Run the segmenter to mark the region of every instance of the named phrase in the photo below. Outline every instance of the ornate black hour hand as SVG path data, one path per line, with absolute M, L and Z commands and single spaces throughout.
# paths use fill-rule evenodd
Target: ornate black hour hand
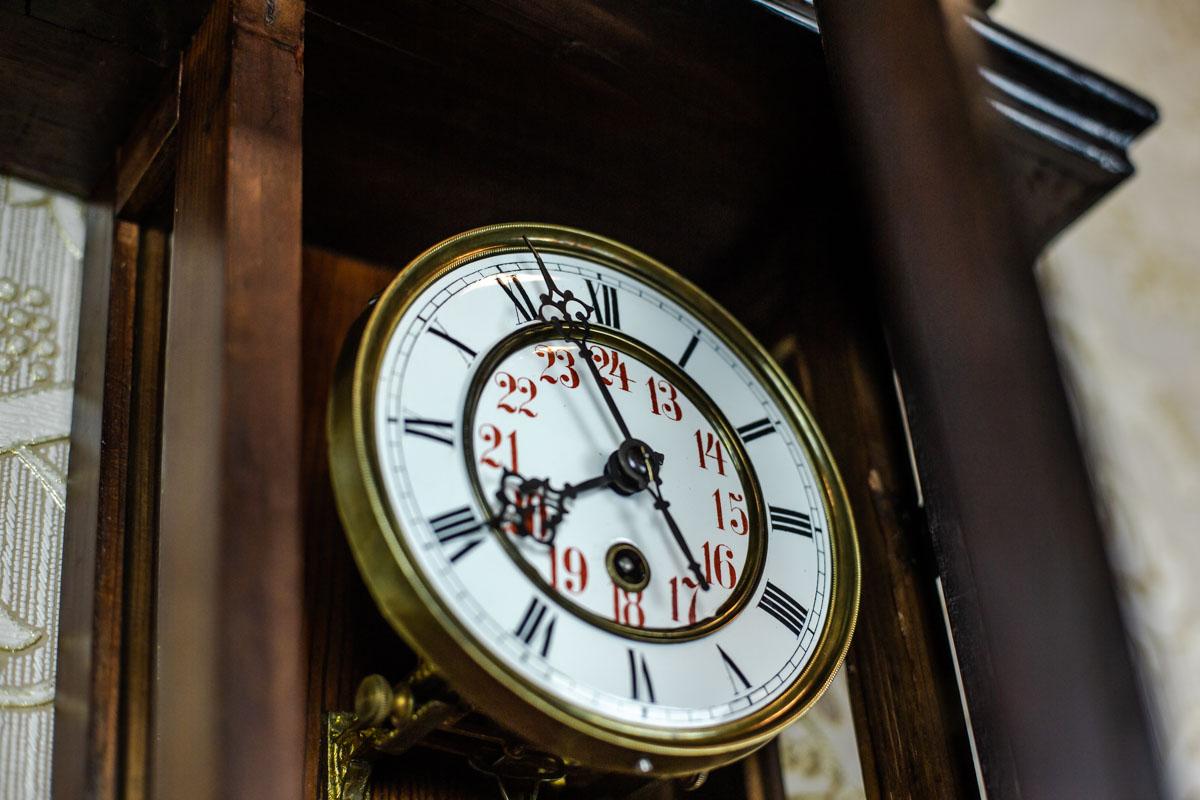
M 508 530 L 518 536 L 530 536 L 547 545 L 552 544 L 558 527 L 566 513 L 565 503 L 566 495 L 560 490 L 556 490 L 547 479 L 527 478 L 514 471 L 505 468 L 494 496 L 499 504 L 499 510 L 490 522 L 500 531 Z
M 540 296 L 542 303 L 538 313 L 544 320 L 553 323 L 560 336 L 577 346 L 601 394 L 625 441 L 633 440 L 632 435 L 596 365 L 588 340 L 590 333 L 590 318 L 594 312 L 593 308 L 576 297 L 570 290 L 561 291 L 554 282 L 540 255 L 526 236 L 524 240 L 537 262 L 547 286 L 547 293 Z
M 529 536 L 547 545 L 553 544 L 559 527 L 568 512 L 565 502 L 587 491 L 612 485 L 615 479 L 607 473 L 588 479 L 576 484 L 567 483 L 560 489 L 556 489 L 547 478 L 526 478 L 506 468 L 503 473 L 495 498 L 499 501 L 500 509 L 490 522 L 498 528 L 509 530 L 518 536 Z

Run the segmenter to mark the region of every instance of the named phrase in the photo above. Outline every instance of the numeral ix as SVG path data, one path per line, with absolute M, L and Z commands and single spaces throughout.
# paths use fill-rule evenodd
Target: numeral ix
M 480 530 L 483 523 L 477 520 L 469 507 L 464 506 L 429 519 L 429 523 L 439 543 L 445 546 L 453 545 L 458 548 L 449 558 L 452 564 L 483 543 L 484 535 Z
M 452 436 L 453 423 L 448 421 L 411 417 L 403 419 L 403 429 L 405 434 L 421 437 L 451 446 L 455 445 Z M 388 422 L 393 423 L 400 421 L 394 417 L 389 417 Z

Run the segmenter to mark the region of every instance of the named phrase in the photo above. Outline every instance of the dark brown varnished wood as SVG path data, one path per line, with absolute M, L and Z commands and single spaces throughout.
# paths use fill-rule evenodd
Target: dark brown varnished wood
M 312 4 L 306 28 L 305 167 L 305 240 L 382 263 L 403 264 L 430 243 L 477 225 L 525 219 L 574 225 L 619 238 L 687 271 L 704 269 L 757 224 L 759 212 L 799 189 L 795 182 L 814 151 L 814 133 L 823 123 L 823 91 L 811 84 L 821 72 L 817 40 L 751 3 L 623 2 L 590 4 L 416 2 L 394 7 L 360 2 Z
M 120 748 L 120 797 L 124 800 L 141 800 L 149 796 L 149 778 L 154 670 L 154 611 L 158 522 L 158 503 L 161 445 L 161 397 L 164 323 L 166 311 L 166 281 L 169 257 L 169 232 L 142 225 L 139 234 L 131 393 L 127 466 L 128 470 L 123 588 L 122 666 L 120 680 L 120 720 L 117 740 Z
M 104 404 L 94 404 L 88 399 L 90 375 L 81 370 L 76 413 L 83 419 L 103 408 L 100 431 L 81 423 L 73 429 L 73 442 L 80 445 L 71 464 L 70 496 L 80 498 L 77 508 L 88 509 L 87 489 L 94 491 L 99 510 L 95 516 L 70 514 L 65 539 L 67 551 L 62 613 L 53 790 L 56 797 L 140 798 L 144 777 L 152 659 L 151 633 L 154 518 L 157 509 L 158 407 L 161 340 L 157 326 L 161 320 L 167 234 L 128 222 L 117 222 L 107 310 L 81 325 L 80 353 L 88 353 L 98 336 L 104 344 Z M 95 298 L 94 274 L 86 279 L 85 297 Z M 92 463 L 91 454 L 99 451 L 99 464 Z M 99 213 L 111 217 L 107 206 Z
M 796 208 L 781 208 L 777 226 L 745 247 L 742 263 L 755 263 L 755 270 L 726 269 L 705 278 L 701 285 L 735 313 L 772 351 L 810 406 L 839 466 L 853 510 L 861 549 L 863 590 L 857 628 L 846 665 L 867 796 L 970 797 L 977 794 L 966 731 L 954 682 L 954 672 L 937 601 L 932 559 L 916 505 L 888 355 L 868 289 L 868 261 L 853 221 L 860 213 L 839 177 L 844 169 L 839 159 L 831 157 L 810 175 L 826 203 L 803 218 Z
M 152 785 L 156 798 L 299 797 L 303 772 L 302 559 L 300 473 L 300 130 L 302 61 L 297 21 L 304 5 L 287 0 L 259 3 L 238 0 L 216 4 L 183 57 L 176 192 L 163 393 L 163 444 L 156 619 L 157 674 L 154 699 Z
M 1153 750 L 1089 487 L 1034 277 L 1031 242 L 996 170 L 992 132 L 978 125 L 979 88 L 953 47 L 964 35 L 934 0 L 835 0 L 818 4 L 831 70 L 872 221 L 878 295 L 898 373 L 903 383 L 930 525 L 987 793 L 990 798 L 1155 797 L 1160 791 Z
M 352 710 L 355 687 L 365 675 L 377 672 L 399 680 L 414 666 L 412 656 L 400 646 L 398 637 L 381 618 L 360 579 L 339 522 L 330 487 L 325 425 L 328 397 L 336 363 L 347 331 L 371 298 L 395 276 L 395 269 L 373 265 L 309 246 L 304 250 L 303 302 L 303 427 L 302 468 L 305 540 L 305 610 L 308 669 L 305 732 L 305 796 L 315 797 L 324 784 L 323 714 L 330 711 Z
M 108 338 L 85 313 L 90 362 L 81 365 L 63 624 L 64 660 L 56 784 L 65 798 L 77 784 L 137 796 L 153 763 L 160 796 L 297 796 L 315 797 L 322 786 L 321 713 L 351 707 L 354 685 L 369 671 L 400 677 L 412 661 L 363 588 L 338 525 L 325 467 L 324 414 L 329 375 L 346 330 L 371 296 L 420 249 L 469 226 L 525 218 L 580 225 L 638 246 L 700 282 L 769 344 L 785 343 L 781 358 L 812 405 L 842 467 L 861 529 L 866 594 L 848 669 L 870 796 L 970 797 L 974 782 L 932 579 L 935 573 L 909 479 L 888 358 L 857 242 L 867 227 L 844 187 L 846 176 L 818 39 L 747 3 L 551 3 L 313 2 L 308 16 L 307 87 L 300 96 L 302 4 L 280 0 L 220 4 L 174 74 L 176 44 L 146 48 L 136 33 L 170 13 L 122 2 L 112 29 L 94 15 L 101 3 L 0 2 L 0 65 L 27 34 L 37 58 L 18 67 L 24 85 L 57 92 L 72 110 L 51 134 L 24 94 L 9 117 L 0 84 L 0 166 L 80 192 L 91 190 L 123 140 L 114 171 L 121 214 L 140 223 L 124 247 L 141 255 L 115 296 Z M 449 799 L 494 795 L 494 785 L 453 758 L 419 751 L 381 766 L 377 797 Z M 155 370 L 154 266 L 173 212 L 177 228 L 165 388 Z M 769 749 L 746 765 L 722 770 L 695 798 L 779 796 Z M 1115 177 L 1089 170 L 1037 215 L 1054 231 Z M 304 234 L 311 243 L 300 268 L 299 110 L 305 105 Z M 93 140 L 80 140 L 78 105 L 100 107 Z M 94 274 L 84 288 L 89 310 L 110 307 Z M 76 86 L 50 86 L 60 62 L 83 75 Z M 98 383 L 96 341 L 107 341 L 112 371 Z M 163 655 L 160 675 L 147 663 L 153 623 Z M 12 142 L 35 142 L 30 161 L 7 161 Z M 156 392 L 166 400 L 161 466 Z M 1060 163 L 1034 139 L 1019 140 L 1036 157 Z M 163 534 L 162 575 L 153 575 L 157 528 Z M 88 501 L 88 480 L 108 488 Z M 153 498 L 165 498 L 161 527 Z
M 179 116 L 181 66 L 177 64 L 165 75 L 156 97 L 148 104 L 134 125 L 127 139 L 116 152 L 114 210 L 119 217 L 146 221 L 154 207 L 173 195 L 172 189 L 176 156 L 174 135 Z M 169 224 L 169 215 L 159 214 L 165 224 Z
M 166 4 L 152 0 L 28 0 L 5 0 L 0 3 L 0 143 L 0 170 L 81 196 L 91 196 L 112 167 L 118 145 L 125 139 L 139 113 L 175 64 L 179 49 L 188 41 L 211 0 L 180 0 Z

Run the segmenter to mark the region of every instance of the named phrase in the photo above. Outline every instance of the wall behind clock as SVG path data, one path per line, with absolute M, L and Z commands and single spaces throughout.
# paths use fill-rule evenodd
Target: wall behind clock
M 84 227 L 80 203 L 26 183 L 0 176 L 0 800 L 41 800 L 49 796 L 63 527 Z
M 1138 174 L 1071 229 L 1047 251 L 1040 269 L 1041 284 L 1075 398 L 1077 414 L 1110 538 L 1110 553 L 1119 581 L 1126 616 L 1158 719 L 1170 786 L 1174 797 L 1200 800 L 1200 580 L 1200 368 L 1200 5 L 1194 0 L 1002 0 L 992 15 L 1082 62 L 1100 65 L 1106 73 L 1154 98 L 1163 121 L 1133 149 Z

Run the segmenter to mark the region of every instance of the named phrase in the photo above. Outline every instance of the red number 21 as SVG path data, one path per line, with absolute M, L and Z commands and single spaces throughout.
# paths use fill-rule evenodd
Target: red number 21
M 514 473 L 518 471 L 516 430 L 505 435 L 497 426 L 490 424 L 485 424 L 479 427 L 479 436 L 488 448 L 482 455 L 480 460 L 482 464 L 495 468 L 504 468 L 503 456 L 497 452 L 507 439 L 510 462 L 509 467 Z

